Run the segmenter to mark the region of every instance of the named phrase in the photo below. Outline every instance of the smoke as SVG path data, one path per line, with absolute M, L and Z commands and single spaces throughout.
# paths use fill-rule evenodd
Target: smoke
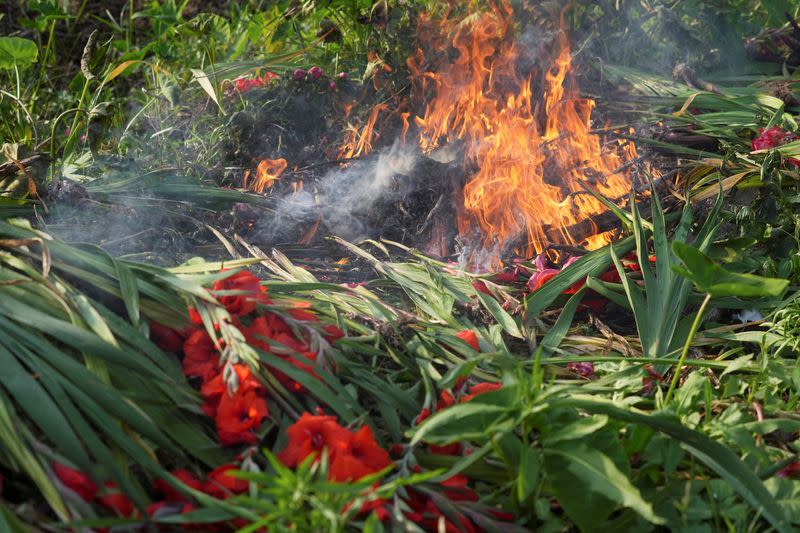
M 369 237 L 377 229 L 370 226 L 368 215 L 381 204 L 387 204 L 406 196 L 416 186 L 411 176 L 420 157 L 418 148 L 396 142 L 389 148 L 382 151 L 375 157 L 356 161 L 347 167 L 334 169 L 316 181 L 313 191 L 303 190 L 285 196 L 278 201 L 273 217 L 260 220 L 254 227 L 254 238 L 261 242 L 274 243 L 288 239 L 293 240 L 309 231 L 318 223 L 327 232 L 352 240 Z

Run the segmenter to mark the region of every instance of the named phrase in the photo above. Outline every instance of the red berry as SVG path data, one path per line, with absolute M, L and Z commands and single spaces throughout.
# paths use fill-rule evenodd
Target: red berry
M 305 79 L 307 74 L 307 72 L 303 69 L 299 69 L 299 68 L 294 71 L 293 75 L 293 79 L 296 81 L 301 81 Z

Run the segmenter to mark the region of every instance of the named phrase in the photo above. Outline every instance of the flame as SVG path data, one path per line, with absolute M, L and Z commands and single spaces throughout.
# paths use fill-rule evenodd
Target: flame
M 375 126 L 380 114 L 389 109 L 388 104 L 382 103 L 373 107 L 366 124 L 360 130 L 356 129 L 349 129 L 344 142 L 339 151 L 338 158 L 340 160 L 344 159 L 357 158 L 370 153 L 373 147 L 372 144 L 375 134 Z
M 256 178 L 250 189 L 256 192 L 260 193 L 267 189 L 272 187 L 273 184 L 287 168 L 288 164 L 285 159 L 281 158 L 276 160 L 266 159 L 259 162 L 256 169 Z M 245 172 L 244 181 L 244 187 L 248 188 L 248 181 L 251 175 L 249 170 Z
M 632 142 L 607 148 L 600 137 L 589 132 L 594 100 L 582 98 L 570 82 L 571 49 L 563 31 L 556 40 L 557 54 L 551 68 L 522 75 L 515 69 L 521 52 L 513 38 L 512 9 L 507 4 L 493 5 L 491 11 L 472 14 L 462 21 L 443 20 L 438 36 L 432 38 L 434 54 L 440 54 L 449 44 L 440 36 L 446 36 L 458 56 L 437 70 L 427 69 L 425 53 L 420 49 L 407 61 L 416 93 L 429 98 L 423 116 L 415 117 L 419 145 L 426 152 L 446 143 L 462 143 L 466 162 L 476 163 L 478 169 L 463 189 L 464 208 L 459 214 L 458 229 L 469 240 L 479 230 L 482 250 L 495 264 L 506 245 L 525 239 L 522 247 L 529 256 L 540 252 L 549 244 L 581 244 L 591 249 L 604 245 L 612 238 L 607 233 L 576 243 L 569 230 L 572 225 L 607 210 L 603 204 L 584 190 L 584 182 L 608 198 L 624 197 L 630 188 L 630 178 L 618 169 L 636 153 Z

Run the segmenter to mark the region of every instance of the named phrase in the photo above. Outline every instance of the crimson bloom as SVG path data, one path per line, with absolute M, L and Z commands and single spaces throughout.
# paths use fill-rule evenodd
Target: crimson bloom
M 151 322 L 149 326 L 150 332 L 150 337 L 153 343 L 160 347 L 163 351 L 175 353 L 180 352 L 183 346 L 185 337 L 182 333 L 157 322 Z
M 480 351 L 479 341 L 476 333 L 472 330 L 463 330 L 457 333 L 456 336 L 468 344 L 476 351 Z
M 230 446 L 240 444 L 251 444 L 257 441 L 257 437 L 254 432 L 261 424 L 264 418 L 268 417 L 269 413 L 267 404 L 264 398 L 258 395 L 256 391 L 251 389 L 245 392 L 238 391 L 231 395 L 225 394 L 221 397 L 216 411 L 215 422 L 220 442 L 223 446 Z
M 248 482 L 242 479 L 236 478 L 227 473 L 232 470 L 237 470 L 237 466 L 233 464 L 225 464 L 208 473 L 208 479 L 204 486 L 203 491 L 212 496 L 218 499 L 224 499 L 229 497 L 234 494 L 239 494 L 245 492 L 248 487 Z
M 195 377 L 200 377 L 204 383 L 211 379 L 219 373 L 219 355 L 213 341 L 206 331 L 201 329 L 196 329 L 188 336 L 183 345 L 184 356 L 183 361 L 183 371 L 186 376 Z
M 330 465 L 329 480 L 340 482 L 355 481 L 365 476 L 378 472 L 391 464 L 388 452 L 378 445 L 370 428 L 366 425 L 354 433 L 339 425 L 335 417 L 304 413 L 298 421 L 287 429 L 289 440 L 285 449 L 277 455 L 279 460 L 288 467 L 296 467 L 310 456 L 317 461 L 323 449 L 327 450 Z
M 790 132 L 784 131 L 777 126 L 773 126 L 767 129 L 761 128 L 758 135 L 753 139 L 751 145 L 753 150 L 762 150 L 774 148 L 797 140 L 798 136 Z M 796 167 L 800 166 L 800 159 L 794 158 L 788 158 L 789 164 Z
M 154 483 L 154 489 L 165 497 L 165 501 L 170 502 L 186 501 L 186 497 L 163 479 L 157 479 Z M 202 490 L 203 485 L 201 481 L 196 478 L 192 473 L 184 469 L 172 470 L 171 474 L 189 487 L 196 490 Z
M 130 498 L 120 491 L 116 483 L 110 482 L 105 483 L 106 490 L 104 494 L 96 498 L 97 502 L 108 509 L 123 517 L 129 517 L 133 515 L 135 510 L 135 506 Z
M 501 389 L 503 385 L 500 383 L 481 383 L 474 385 L 469 388 L 469 393 L 461 398 L 461 403 L 467 402 L 479 395 L 485 393 Z
M 77 494 L 85 501 L 90 501 L 94 498 L 98 491 L 97 485 L 85 474 L 55 461 L 52 465 L 53 471 L 62 484 Z
M 224 380 L 222 374 L 218 374 L 201 386 L 201 394 L 206 398 L 206 402 L 203 406 L 204 412 L 209 416 L 216 417 L 217 411 L 222 398 L 229 393 L 227 384 Z M 261 383 L 252 373 L 249 366 L 245 364 L 237 364 L 232 366 L 236 375 L 238 384 L 236 394 L 244 394 L 250 391 L 254 391 L 262 395 L 266 391 Z
M 231 315 L 240 316 L 246 315 L 255 310 L 258 302 L 264 303 L 268 303 L 269 301 L 266 295 L 266 288 L 260 284 L 260 280 L 248 271 L 240 271 L 224 279 L 215 282 L 213 286 L 213 291 L 239 291 L 245 293 L 236 295 L 219 295 L 218 299 L 226 308 Z

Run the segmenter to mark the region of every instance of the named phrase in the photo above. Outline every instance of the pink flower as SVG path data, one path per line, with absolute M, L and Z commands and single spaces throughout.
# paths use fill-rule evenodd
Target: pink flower
M 312 78 L 316 80 L 323 76 L 323 69 L 318 66 L 314 66 L 309 69 L 308 73 Z
M 752 141 L 751 145 L 753 151 L 770 149 L 798 140 L 798 136 L 790 132 L 786 132 L 775 126 L 768 128 L 761 128 L 758 135 Z M 800 159 L 794 158 L 788 158 L 788 163 L 795 167 L 800 167 Z

